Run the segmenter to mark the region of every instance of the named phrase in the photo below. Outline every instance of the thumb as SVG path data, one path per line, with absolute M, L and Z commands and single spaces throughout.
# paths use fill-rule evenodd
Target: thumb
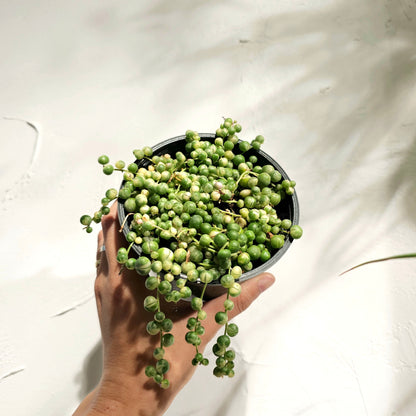
M 240 295 L 232 299 L 234 303 L 234 307 L 228 314 L 230 320 L 248 308 L 255 299 L 263 292 L 271 286 L 275 282 L 275 278 L 272 274 L 268 273 L 263 273 L 253 278 L 246 281 L 241 284 L 242 289 Z
M 275 282 L 275 277 L 269 273 L 262 273 L 257 276 L 242 283 L 241 285 L 242 289 L 240 295 L 232 299 L 234 303 L 234 308 L 227 313 L 230 320 L 248 308 L 255 299 Z M 207 313 L 215 315 L 215 313 L 223 309 L 223 305 L 226 295 L 221 296 L 208 302 L 205 309 Z

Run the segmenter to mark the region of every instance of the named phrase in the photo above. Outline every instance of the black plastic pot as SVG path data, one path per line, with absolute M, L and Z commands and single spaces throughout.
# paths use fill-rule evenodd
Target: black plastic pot
M 280 259 L 288 249 L 292 242 L 292 238 L 287 238 L 283 247 L 275 252 L 267 262 L 263 263 L 259 261 L 254 263 L 253 270 L 243 273 L 239 281 L 240 283 L 256 276 L 261 273 L 266 271 Z M 294 225 L 299 223 L 299 206 L 296 192 L 291 196 L 286 195 L 276 208 L 279 217 L 283 219 L 290 219 Z M 185 153 L 185 148 L 186 142 L 185 135 L 181 135 L 164 141 L 152 147 L 154 155 L 163 155 L 167 153 L 174 155 L 176 152 L 181 151 Z M 291 180 L 281 166 L 271 157 L 261 150 L 250 149 L 244 156 L 256 155 L 258 159 L 258 165 L 272 164 L 281 174 L 283 179 Z M 219 282 L 214 281 L 208 284 L 204 295 L 204 299 L 210 299 L 222 295 L 226 291 Z M 125 220 L 123 232 L 126 237 L 133 216 L 129 216 L 125 222 L 126 214 L 123 203 L 125 201 L 120 199 L 118 205 L 118 215 L 120 226 Z M 197 282 L 188 282 L 187 284 L 192 290 L 195 295 L 200 295 L 204 284 Z M 204 140 L 214 141 L 216 134 L 204 133 L 198 135 Z M 139 167 L 146 167 L 150 165 L 150 161 L 144 159 L 136 162 Z M 132 248 L 139 257 L 141 254 L 141 247 L 134 244 Z

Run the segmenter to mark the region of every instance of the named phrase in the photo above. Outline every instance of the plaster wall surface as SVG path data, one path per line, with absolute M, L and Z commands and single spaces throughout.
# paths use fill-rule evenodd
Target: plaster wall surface
M 211 376 L 211 369 L 200 368 L 172 405 L 166 415 L 394 416 L 408 416 L 416 414 L 416 284 L 414 259 L 372 264 L 339 277 L 345 269 L 366 260 L 415 250 L 416 224 L 416 2 L 412 0 L 227 1 L 82 1 L 0 1 L 0 255 L 0 414 L 11 416 L 43 416 L 70 415 L 100 378 L 102 349 L 93 293 L 96 234 L 86 236 L 79 225 L 80 214 L 96 211 L 102 192 L 119 184 L 119 177 L 102 175 L 95 159 L 104 152 L 114 159 L 130 160 L 131 150 L 182 134 L 188 129 L 212 133 L 224 115 L 236 118 L 243 126 L 241 137 L 251 140 L 257 133 L 266 136 L 265 148 L 296 181 L 304 234 L 272 269 L 277 283 L 236 320 L 241 329 L 234 345 L 237 352 L 235 379 L 221 381 Z

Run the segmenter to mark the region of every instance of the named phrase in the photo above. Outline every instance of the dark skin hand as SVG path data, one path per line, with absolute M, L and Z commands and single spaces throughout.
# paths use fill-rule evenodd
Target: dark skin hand
M 97 251 L 97 275 L 95 283 L 95 293 L 103 346 L 103 373 L 99 384 L 83 401 L 75 412 L 74 416 L 122 415 L 127 416 L 133 415 L 154 416 L 162 415 L 178 393 L 190 379 L 196 369 L 190 362 L 195 355 L 195 347 L 187 343 L 184 338 L 187 331 L 186 325 L 188 318 L 197 314 L 190 307 L 188 302 L 166 303 L 162 305 L 162 309 L 174 324 L 171 332 L 175 338 L 174 345 L 165 348 L 165 358 L 170 362 L 170 368 L 166 376 L 170 383 L 169 388 L 163 389 L 144 374 L 146 366 L 156 362 L 152 355 L 155 348 L 160 345 L 160 336 L 150 336 L 146 331 L 146 323 L 153 319 L 154 314 L 143 310 L 143 300 L 150 293 L 144 286 L 145 278 L 123 267 L 116 261 L 117 250 L 126 244 L 120 231 L 115 203 L 108 214 L 102 218 L 102 229 L 98 236 L 98 248 L 105 244 L 105 251 Z M 274 276 L 268 273 L 263 273 L 243 283 L 241 295 L 233 299 L 235 306 L 233 310 L 228 312 L 231 319 L 243 311 L 266 289 L 274 283 Z M 198 348 L 201 353 L 207 344 L 221 328 L 214 320 L 215 313 L 223 309 L 225 295 L 205 303 L 204 308 L 208 316 L 203 322 L 205 333 L 202 337 L 202 343 Z

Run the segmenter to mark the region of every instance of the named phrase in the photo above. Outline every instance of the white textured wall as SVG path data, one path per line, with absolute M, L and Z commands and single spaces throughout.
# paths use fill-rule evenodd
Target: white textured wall
M 416 414 L 416 261 L 404 260 L 367 266 L 341 278 L 337 274 L 357 263 L 380 256 L 415 251 L 416 221 L 416 2 L 412 0 L 376 0 L 184 1 L 22 1 L 0 1 L 0 213 L 1 275 L 0 298 L 0 414 L 11 416 L 42 416 L 69 415 L 92 386 L 100 376 L 100 337 L 92 291 L 94 277 L 95 235 L 86 236 L 78 222 L 81 214 L 94 211 L 105 189 L 118 185 L 119 177 L 103 177 L 95 159 L 102 152 L 128 161 L 132 149 L 184 133 L 188 127 L 203 132 L 214 131 L 222 115 L 234 117 L 243 125 L 245 138 L 262 133 L 266 138 L 265 147 L 297 181 L 304 235 L 272 270 L 278 279 L 274 287 L 237 320 L 242 330 L 235 344 L 238 353 L 236 378 L 229 380 L 215 380 L 210 369 L 201 368 L 168 411 L 168 415 L 219 416 L 243 415 L 322 416 L 408 416 Z

